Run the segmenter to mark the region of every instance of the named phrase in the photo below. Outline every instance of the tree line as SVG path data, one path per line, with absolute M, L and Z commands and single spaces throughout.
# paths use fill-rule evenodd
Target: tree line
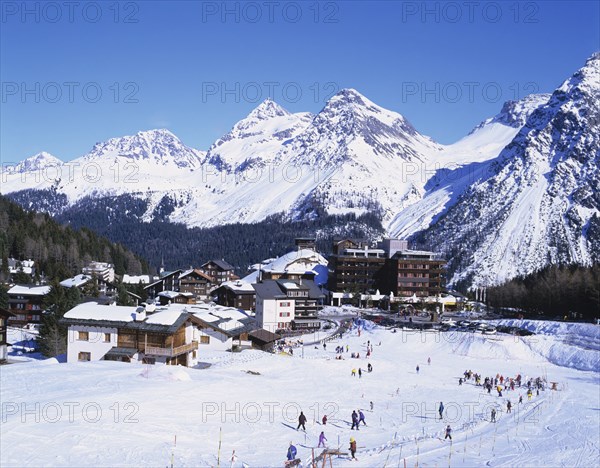
M 531 314 L 562 318 L 566 317 L 587 320 L 594 320 L 600 317 L 600 263 L 588 267 L 573 265 L 551 265 L 531 274 L 514 278 L 498 286 L 488 288 L 488 302 L 490 306 L 501 308 L 516 308 Z

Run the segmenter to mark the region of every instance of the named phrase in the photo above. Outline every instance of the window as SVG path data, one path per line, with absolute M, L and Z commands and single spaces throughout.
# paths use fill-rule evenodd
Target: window
M 200 344 L 209 344 L 210 342 L 210 337 L 208 336 L 201 336 L 200 339 Z
M 86 331 L 79 331 L 78 334 L 78 340 L 83 341 L 88 341 L 89 339 L 89 333 Z
M 281 307 L 288 307 L 292 304 L 289 302 L 280 302 L 279 305 Z
M 281 317 L 289 317 L 291 315 L 290 312 L 280 312 L 279 315 Z
M 109 333 L 104 333 L 104 342 L 106 343 L 110 343 L 111 339 L 111 334 Z
M 79 352 L 78 355 L 78 361 L 91 361 L 91 353 L 89 352 Z

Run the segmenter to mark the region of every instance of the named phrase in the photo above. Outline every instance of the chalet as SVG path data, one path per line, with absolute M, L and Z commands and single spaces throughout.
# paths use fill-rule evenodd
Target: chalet
M 96 303 L 83 303 L 66 312 L 61 322 L 68 327 L 68 339 L 67 362 L 110 360 L 129 362 L 135 361 L 150 364 L 159 364 L 192 366 L 197 363 L 198 342 L 193 340 L 193 325 L 199 321 L 191 314 L 178 308 L 157 309 L 152 313 L 153 307 L 102 306 Z
M 9 324 L 13 326 L 24 326 L 28 324 L 40 324 L 44 298 L 50 291 L 50 286 L 24 285 L 16 285 L 8 290 L 8 310 L 14 315 L 8 318 Z
M 96 288 L 98 294 L 108 300 L 114 300 L 117 294 L 117 286 L 112 282 L 105 280 L 103 276 L 90 275 L 84 274 L 80 274 L 64 280 L 60 282 L 60 285 L 66 288 L 76 287 L 82 290 L 87 286 Z
M 8 320 L 13 314 L 7 310 L 0 308 L 0 362 L 6 361 L 8 352 L 7 351 L 7 324 Z
M 254 266 L 254 270 L 242 279 L 224 283 L 212 293 L 219 304 L 251 310 L 256 310 L 256 297 L 253 285 L 262 280 L 276 280 L 280 279 L 301 280 L 312 280 L 318 285 L 326 284 L 327 280 L 327 260 L 314 250 L 314 246 L 309 239 L 297 239 L 298 250 L 291 251 L 280 257 L 267 260 Z
M 201 351 L 227 351 L 237 347 L 251 347 L 253 342 L 249 340 L 249 333 L 256 330 L 256 324 L 253 318 L 239 310 L 212 304 L 153 306 L 138 307 L 104 306 L 94 303 L 85 303 L 77 306 L 66 313 L 62 321 L 68 328 L 68 347 L 67 362 L 106 360 L 115 360 L 129 362 L 141 362 L 151 364 L 177 364 L 192 366 L 197 364 Z
M 190 269 L 186 271 L 178 270 L 167 272 L 163 272 L 158 280 L 144 287 L 147 292 L 149 297 L 155 298 L 160 296 L 162 292 L 175 292 L 188 295 L 189 294 L 193 297 L 194 301 L 206 300 L 209 296 L 209 292 L 213 289 L 214 284 L 211 278 L 200 270 L 196 269 Z M 191 303 L 190 301 L 178 300 L 177 303 Z
M 235 273 L 235 267 L 234 267 L 224 260 L 211 260 L 205 263 L 200 267 L 200 271 L 209 277 L 215 285 L 220 285 L 225 282 L 234 280 L 239 278 Z
M 199 344 L 199 350 L 214 350 L 221 351 L 230 350 L 234 348 L 247 348 L 252 347 L 252 343 L 249 339 L 249 333 L 256 330 L 256 323 L 254 319 L 241 310 L 235 308 L 219 306 L 214 304 L 201 304 L 185 308 L 200 322 L 196 326 L 195 330 Z
M 160 278 L 144 287 L 144 290 L 148 291 L 148 296 L 153 298 L 158 296 L 159 293 L 163 291 L 179 291 L 179 278 L 183 270 L 174 270 L 176 271 L 161 272 Z
M 208 299 L 209 293 L 213 288 L 215 284 L 213 279 L 198 269 L 191 269 L 180 274 L 179 279 L 179 291 L 183 293 L 191 293 L 198 300 L 203 300 Z
M 300 329 L 311 329 L 320 328 L 321 323 L 317 316 L 322 306 L 325 296 L 312 280 L 295 280 L 281 279 L 279 280 L 264 280 L 252 285 L 256 292 L 256 320 L 259 327 L 272 332 L 279 330 Z
M 195 304 L 196 300 L 193 294 L 188 292 L 163 291 L 158 294 L 157 298 L 161 306 L 162 305 L 175 304 Z
M 255 303 L 256 299 L 255 295 L 255 291 L 251 283 L 241 280 L 236 280 L 234 281 L 229 281 L 224 283 L 212 292 L 212 296 L 216 303 L 224 306 L 233 307 L 246 310 L 253 311 L 255 310 Z

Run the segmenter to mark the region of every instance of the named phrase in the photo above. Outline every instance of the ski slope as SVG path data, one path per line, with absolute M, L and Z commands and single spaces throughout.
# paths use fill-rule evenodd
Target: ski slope
M 347 451 L 350 436 L 357 438 L 357 462 L 344 457 L 332 459 L 334 467 L 348 467 L 421 466 L 596 466 L 600 465 L 600 402 L 598 361 L 588 372 L 553 364 L 536 344 L 555 339 L 551 326 L 546 327 L 547 335 L 523 337 L 501 335 L 489 336 L 468 333 L 396 332 L 367 325 L 359 338 L 356 327 L 339 342 L 327 342 L 327 349 L 311 347 L 296 350 L 293 357 L 251 350 L 236 354 L 199 351 L 210 368 L 194 369 L 105 362 L 60 364 L 55 359 L 2 366 L 0 460 L 2 466 L 219 466 L 282 467 L 290 440 L 295 444 L 305 467 L 323 429 L 330 445 Z M 558 391 L 545 390 L 528 402 L 524 389 L 506 392 L 502 398 L 483 391 L 471 381 L 459 386 L 458 379 L 468 368 L 485 376 L 522 374 L 525 379 L 540 376 L 557 383 Z M 362 407 L 368 427 L 350 431 L 350 413 Z M 301 408 L 307 417 L 306 432 L 296 430 L 298 412 Z M 335 346 L 349 345 L 343 360 L 335 360 Z M 453 443 L 440 439 L 447 424 L 453 428 Z M 447 409 L 442 422 L 436 417 L 440 400 Z M 489 423 L 491 407 L 498 408 L 497 423 Z M 367 339 L 374 345 L 370 360 L 365 359 Z M 350 376 L 352 368 L 363 368 L 362 378 Z M 513 404 L 512 414 L 505 413 L 507 397 Z M 319 424 L 324 413 L 330 418 L 326 426 Z M 350 359 L 350 352 L 360 352 L 361 359 Z M 369 361 L 373 366 L 372 374 L 365 371 Z M 524 404 L 517 403 L 519 393 L 524 396 Z

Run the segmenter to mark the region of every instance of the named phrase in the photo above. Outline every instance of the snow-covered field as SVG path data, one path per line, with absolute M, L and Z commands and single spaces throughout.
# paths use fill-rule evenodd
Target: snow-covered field
M 346 452 L 351 435 L 358 441 L 357 463 L 344 456 L 333 460 L 333 466 L 377 467 L 390 466 L 482 466 L 600 466 L 600 375 L 597 361 L 591 372 L 552 364 L 540 350 L 558 332 L 549 325 L 545 336 L 522 337 L 460 333 L 393 332 L 379 328 L 348 333 L 341 342 L 328 342 L 327 349 L 310 347 L 292 357 L 247 350 L 239 354 L 215 353 L 203 357 L 212 365 L 204 370 L 104 362 L 60 365 L 55 359 L 1 366 L 1 394 L 0 466 L 235 466 L 283 466 L 288 445 L 292 440 L 305 467 L 309 462 L 320 432 L 324 431 L 330 447 L 340 446 Z M 458 379 L 467 368 L 486 376 L 542 376 L 557 384 L 558 391 L 545 390 L 528 402 L 524 389 L 506 392 L 502 398 L 483 391 L 471 381 L 459 386 Z M 368 424 L 358 431 L 350 431 L 351 411 L 362 408 Z M 296 430 L 299 409 L 307 415 L 306 432 Z M 335 346 L 350 346 L 343 360 L 335 360 Z M 453 428 L 453 443 L 440 439 L 447 424 Z M 438 402 L 443 401 L 446 409 L 443 421 L 437 419 Z M 370 360 L 365 359 L 367 339 L 375 346 Z M 492 407 L 498 408 L 498 423 L 489 422 Z M 362 378 L 350 376 L 354 367 L 363 369 Z M 513 403 L 513 413 L 505 413 L 507 398 Z M 350 359 L 350 352 L 360 352 L 361 360 Z M 326 426 L 319 424 L 324 413 L 330 418 Z M 524 395 L 524 404 L 517 404 L 519 395 Z M 374 372 L 365 372 L 369 361 Z

